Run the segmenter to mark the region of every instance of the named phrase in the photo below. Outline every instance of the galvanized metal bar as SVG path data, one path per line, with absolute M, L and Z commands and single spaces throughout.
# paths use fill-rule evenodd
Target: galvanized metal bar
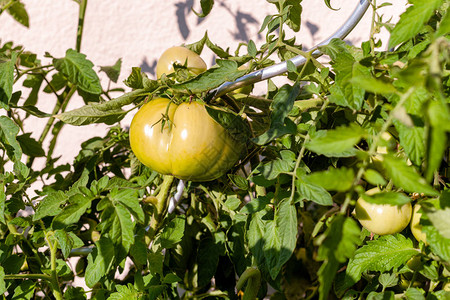
M 250 85 L 270 78 L 275 77 L 287 72 L 287 62 L 284 61 L 277 64 L 253 72 L 243 76 L 231 82 L 226 82 L 217 88 L 210 91 L 209 92 L 206 98 L 210 100 L 223 95 L 243 86 Z M 323 54 L 318 49 L 318 47 L 326 45 L 334 38 L 338 38 L 343 39 L 351 32 L 361 19 L 370 5 L 370 0 L 359 0 L 358 4 L 350 16 L 342 26 L 326 39 L 309 50 L 308 51 L 313 51 L 311 55 L 317 57 Z M 305 57 L 299 55 L 289 60 L 297 67 L 302 66 L 306 61 Z

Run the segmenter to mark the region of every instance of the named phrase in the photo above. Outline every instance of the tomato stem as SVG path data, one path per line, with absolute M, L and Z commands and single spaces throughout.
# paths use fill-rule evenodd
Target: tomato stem
M 157 201 L 155 205 L 155 210 L 151 220 L 149 231 L 149 236 L 152 240 L 155 235 L 166 211 L 169 203 L 169 195 L 173 181 L 174 181 L 174 177 L 170 175 L 163 175 L 163 181 L 161 185 L 160 191 L 156 197 Z
M 260 287 L 261 279 L 261 274 L 257 267 L 250 267 L 243 272 L 238 281 L 236 285 L 236 288 L 238 291 L 242 289 L 245 283 L 247 283 L 247 285 L 245 289 L 244 294 L 242 299 L 245 300 L 253 300 L 257 298 L 257 295 Z

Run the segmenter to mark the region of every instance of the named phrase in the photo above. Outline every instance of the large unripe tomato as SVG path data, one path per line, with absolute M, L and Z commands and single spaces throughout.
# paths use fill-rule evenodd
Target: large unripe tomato
M 374 204 L 368 202 L 362 198 L 358 198 L 355 208 L 355 215 L 361 225 L 373 233 L 380 235 L 392 234 L 400 232 L 408 225 L 411 218 L 412 207 L 410 203 L 400 206 L 385 204 Z M 366 194 L 371 195 L 381 192 L 377 187 L 366 192 Z
M 193 181 L 208 181 L 216 179 L 222 175 L 237 162 L 245 144 L 236 140 L 220 125 L 208 115 L 204 104 L 194 101 L 190 103 L 185 102 L 177 105 L 164 98 L 158 98 L 144 104 L 134 117 L 131 123 L 129 136 L 131 148 L 138 159 L 146 166 L 162 174 L 172 175 L 181 179 Z M 162 119 L 165 114 L 166 119 Z
M 420 207 L 421 209 L 421 204 L 418 204 L 414 205 L 413 213 L 411 221 L 410 226 L 411 231 L 417 241 L 422 241 L 426 244 L 426 234 L 422 232 L 422 227 L 419 223 L 422 215 L 423 214 L 419 212 Z
M 174 72 L 174 68 L 173 66 L 175 63 L 179 65 L 186 66 L 187 70 L 191 72 L 196 75 L 198 75 L 206 70 L 207 66 L 203 59 L 196 53 L 184 47 L 179 46 L 175 46 L 168 49 L 162 54 L 157 63 L 156 70 L 157 78 L 160 78 L 164 74 L 168 75 Z

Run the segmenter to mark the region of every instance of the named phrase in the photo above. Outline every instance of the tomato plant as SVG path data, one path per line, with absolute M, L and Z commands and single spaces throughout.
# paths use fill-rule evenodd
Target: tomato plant
M 268 1 L 277 11 L 261 19 L 262 45 L 250 40 L 233 50 L 216 45 L 207 33 L 198 41 L 170 50 L 159 59 L 162 72 L 153 78 L 136 66 L 119 89 L 101 82 L 98 71 L 115 83 L 121 71 L 121 61 L 99 68 L 82 53 L 81 44 L 87 1 L 80 0 L 75 49 L 68 49 L 61 58 L 46 52 L 47 65 L 41 63 L 41 58 L 13 42 L 0 42 L 0 294 L 6 299 L 342 299 L 448 299 L 450 271 L 450 193 L 449 189 L 450 75 L 450 17 L 448 0 L 413 0 L 395 25 L 378 13 L 380 8 L 389 4 L 370 1 L 373 8 L 369 39 L 360 45 L 351 45 L 336 38 L 318 47 L 327 62 L 320 61 L 296 41 L 295 33 L 301 30 L 302 1 Z M 299 67 L 288 61 L 282 84 L 267 77 L 262 84 L 267 87 L 246 94 L 231 92 L 216 97 L 216 88 L 253 70 L 259 70 L 301 54 L 306 62 Z M 63 128 L 97 123 L 109 125 L 107 134 L 84 140 L 71 164 L 62 163 L 54 151 Z M 26 8 L 20 0 L 0 1 L 0 14 L 7 14 L 29 26 Z M 55 105 L 49 113 L 37 108 L 43 92 L 55 96 Z M 208 69 L 200 57 L 205 46 L 214 53 L 216 64 Z M 214 8 L 214 0 L 201 0 L 202 18 Z M 45 122 L 41 133 L 25 125 L 37 119 Z M 384 27 L 391 33 L 387 46 L 377 36 Z M 70 110 L 75 94 L 84 100 L 83 106 Z M 122 118 L 137 112 L 129 129 Z M 408 228 L 412 204 L 415 212 Z M 379 207 L 382 215 L 373 215 Z M 417 233 L 419 228 L 427 243 Z
M 237 162 L 245 145 L 240 141 L 235 140 L 223 127 L 210 117 L 204 105 L 195 101 L 182 103 L 178 105 L 165 98 L 154 99 L 143 105 L 132 120 L 130 128 L 130 146 L 136 156 L 144 165 L 161 174 L 172 175 L 181 179 L 193 181 L 208 181 L 213 180 L 221 176 Z

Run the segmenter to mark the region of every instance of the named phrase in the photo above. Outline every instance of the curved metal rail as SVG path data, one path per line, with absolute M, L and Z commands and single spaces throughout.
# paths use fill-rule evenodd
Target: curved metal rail
M 282 74 L 287 72 L 287 62 L 285 61 L 253 72 L 243 76 L 232 82 L 226 82 L 217 88 L 210 91 L 207 96 L 207 99 L 212 99 L 219 97 L 240 87 L 253 84 Z M 370 4 L 370 0 L 360 0 L 353 12 L 343 25 L 330 36 L 326 39 L 309 50 L 312 51 L 312 55 L 317 57 L 323 54 L 318 49 L 318 47 L 326 45 L 334 38 L 338 38 L 342 39 L 346 37 L 360 21 Z M 306 63 L 306 59 L 300 55 L 289 60 L 298 67 Z

